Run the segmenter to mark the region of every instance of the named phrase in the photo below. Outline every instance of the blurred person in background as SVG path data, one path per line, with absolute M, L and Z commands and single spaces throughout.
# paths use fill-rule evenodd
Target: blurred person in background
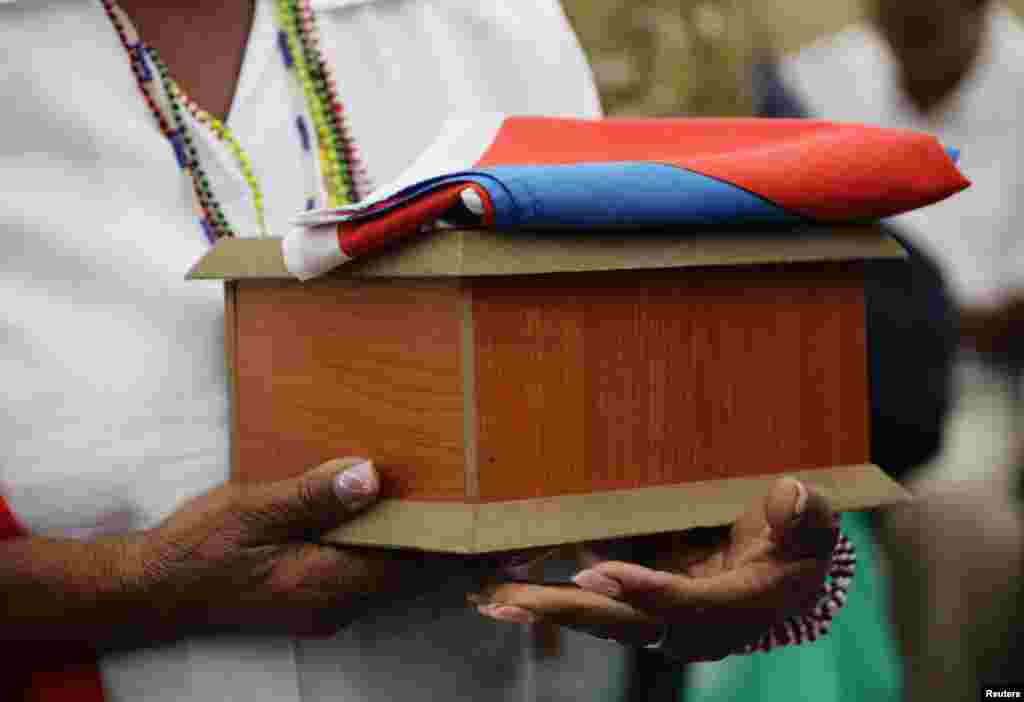
M 986 0 L 943 0 L 931 3 L 902 0 L 874 0 L 869 7 L 871 21 L 853 26 L 781 61 L 760 63 L 755 74 L 760 113 L 769 116 L 809 116 L 923 130 L 964 151 L 961 164 L 975 185 L 962 197 L 887 222 L 909 251 L 907 262 L 873 262 L 867 290 L 873 416 L 890 420 L 873 424 L 873 459 L 896 476 L 905 475 L 942 447 L 940 456 L 911 478 L 920 498 L 917 505 L 887 514 L 881 534 L 891 571 L 893 619 L 904 660 L 905 699 L 970 699 L 981 683 L 1020 679 L 1009 666 L 1020 657 L 1011 647 L 1019 616 L 1022 528 L 1013 487 L 1021 367 L 1021 291 L 1024 286 L 1024 244 L 1015 228 L 1024 191 L 1019 157 L 1023 143 L 1024 93 L 1018 87 L 1024 72 L 1024 28 L 1008 7 Z M 950 403 L 949 375 L 951 351 L 955 353 L 955 410 L 943 433 L 941 417 Z
M 957 371 L 959 400 L 945 454 L 931 475 L 961 479 L 990 471 L 1009 488 L 1014 407 L 1024 356 L 1020 339 L 1024 282 L 1024 241 L 1016 226 L 1024 207 L 1024 171 L 1019 156 L 1024 146 L 1024 92 L 1018 88 L 1024 75 L 1024 25 L 1006 6 L 990 0 L 943 0 L 936 2 L 873 0 L 868 8 L 872 21 L 853 26 L 782 61 L 778 68 L 782 86 L 810 116 L 910 128 L 931 133 L 945 143 L 963 149 L 961 165 L 975 184 L 964 196 L 890 220 L 910 244 L 935 261 L 951 288 L 961 335 Z M 765 105 L 768 110 L 786 110 L 785 100 L 769 99 Z M 907 396 L 921 396 L 907 389 Z

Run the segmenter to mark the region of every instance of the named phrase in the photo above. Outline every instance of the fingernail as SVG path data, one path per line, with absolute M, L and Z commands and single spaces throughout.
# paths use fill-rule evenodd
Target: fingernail
M 377 491 L 371 461 L 364 461 L 338 474 L 335 479 L 335 487 L 337 495 L 343 500 L 350 501 L 354 498 L 365 498 L 373 495 Z
M 518 606 L 498 604 L 479 605 L 476 610 L 483 615 L 496 620 L 520 624 L 533 624 L 538 618 L 531 612 Z
M 621 597 L 623 593 L 622 587 L 617 581 L 591 569 L 587 569 L 579 572 L 571 579 L 574 583 L 583 589 L 617 599 Z

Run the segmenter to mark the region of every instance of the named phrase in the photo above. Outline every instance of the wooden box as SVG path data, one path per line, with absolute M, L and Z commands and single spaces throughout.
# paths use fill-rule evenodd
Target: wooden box
M 763 495 L 775 475 L 793 474 L 825 489 L 839 509 L 859 509 L 901 500 L 906 493 L 869 462 L 869 419 L 862 264 L 864 258 L 902 255 L 897 245 L 870 226 L 829 230 L 671 236 L 587 237 L 442 231 L 305 284 L 287 277 L 277 239 L 224 239 L 195 266 L 190 277 L 226 279 L 227 344 L 233 381 L 233 469 L 238 480 L 282 479 L 337 456 L 370 456 L 383 474 L 385 501 L 332 536 L 342 542 L 473 553 L 567 543 L 728 523 Z

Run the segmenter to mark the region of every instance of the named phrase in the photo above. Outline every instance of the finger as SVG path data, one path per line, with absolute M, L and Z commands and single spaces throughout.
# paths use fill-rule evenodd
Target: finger
M 662 624 L 658 619 L 623 602 L 570 586 L 555 587 L 519 584 L 504 584 L 491 589 L 480 599 L 476 599 L 478 612 L 497 620 L 524 623 L 544 620 L 601 638 L 612 639 L 637 645 L 643 645 L 658 640 L 662 632 Z
M 647 537 L 651 541 L 638 551 L 640 558 L 629 558 L 611 559 L 635 563 L 659 570 L 703 577 L 719 573 L 725 568 L 730 534 L 729 527 L 698 527 L 686 531 Z
M 837 518 L 825 496 L 818 490 L 792 478 L 783 478 L 775 482 L 765 502 L 765 513 L 772 540 L 782 548 L 785 554 L 793 558 L 809 557 L 819 559 L 829 559 L 838 535 Z
M 242 519 L 248 524 L 257 524 L 262 538 L 300 538 L 306 540 L 315 539 L 318 534 L 336 527 L 348 520 L 375 500 L 379 489 L 379 479 L 371 462 L 365 459 L 347 458 L 330 461 L 293 479 L 247 487 L 241 500 Z
M 795 562 L 766 561 L 751 563 L 712 576 L 696 578 L 622 562 L 606 562 L 577 574 L 572 580 L 582 588 L 618 599 L 644 612 L 675 621 L 695 620 L 709 610 L 717 610 L 722 617 L 729 617 L 731 612 L 751 613 L 762 610 L 786 609 L 796 594 L 807 588 L 819 587 L 822 579 L 820 564 L 811 558 Z
M 726 560 L 728 566 L 732 564 L 751 548 L 755 548 L 769 530 L 769 522 L 767 518 L 766 500 L 757 500 L 742 516 L 733 523 L 729 532 L 731 545 L 728 549 Z M 772 493 L 774 486 L 769 491 L 769 497 Z

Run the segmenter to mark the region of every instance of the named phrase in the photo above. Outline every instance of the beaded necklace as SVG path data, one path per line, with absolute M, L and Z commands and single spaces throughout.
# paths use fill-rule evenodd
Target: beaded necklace
M 328 208 L 356 202 L 370 190 L 369 181 L 351 136 L 331 70 L 322 52 L 315 18 L 308 0 L 275 0 L 276 43 L 283 65 L 292 77 L 292 92 L 296 108 L 294 124 L 307 172 L 305 209 L 314 209 L 320 200 L 321 182 Z M 209 179 L 199 159 L 191 129 L 184 115 L 186 111 L 228 148 L 250 190 L 261 235 L 267 236 L 263 191 L 246 151 L 224 123 L 203 110 L 176 84 L 156 51 L 142 42 L 130 20 L 114 0 L 100 0 L 118 35 L 127 55 L 138 86 L 162 133 L 172 146 L 179 166 L 191 183 L 197 217 L 209 241 L 235 234 L 212 190 Z M 311 136 L 304 111 L 308 111 L 315 131 Z

